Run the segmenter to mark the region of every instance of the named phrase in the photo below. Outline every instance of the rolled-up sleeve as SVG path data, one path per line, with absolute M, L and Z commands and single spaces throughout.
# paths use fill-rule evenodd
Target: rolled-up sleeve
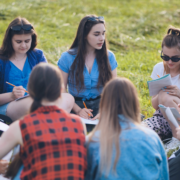
M 109 55 L 108 54 L 109 60 L 109 61 L 111 68 L 112 71 L 118 67 L 118 66 L 114 53 L 110 51 L 108 51 Z
M 70 72 L 69 71 L 70 66 L 68 65 L 70 65 L 69 62 L 69 58 L 67 52 L 63 53 L 62 53 L 61 57 L 59 58 L 61 59 L 59 59 L 57 64 L 60 69 L 66 73 Z

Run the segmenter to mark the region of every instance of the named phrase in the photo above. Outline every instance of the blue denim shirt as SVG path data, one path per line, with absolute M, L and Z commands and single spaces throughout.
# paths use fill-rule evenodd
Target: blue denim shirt
M 7 82 L 5 81 L 8 81 L 10 69 L 11 69 L 10 61 L 6 60 L 4 60 L 0 59 L 0 94 L 2 93 L 6 93 L 7 91 L 7 89 L 9 85 L 5 83 Z M 43 53 L 44 52 L 38 49 L 35 49 L 32 51 L 27 52 L 28 61 L 30 65 L 31 69 L 36 65 L 41 62 L 47 62 L 47 61 Z
M 149 129 L 141 126 L 136 125 L 132 123 L 128 120 L 123 117 L 125 116 L 120 115 L 121 121 L 120 119 L 120 124 L 122 128 L 122 131 L 119 138 L 120 145 L 120 156 L 116 168 L 116 174 L 114 174 L 112 169 L 112 167 L 108 176 L 107 177 L 104 171 L 101 175 L 99 169 L 100 156 L 99 151 L 100 153 L 99 146 L 99 132 L 96 132 L 92 140 L 87 147 L 88 149 L 87 159 L 88 161 L 88 166 L 85 180 L 145 180 L 168 180 L 169 178 L 168 171 L 167 158 L 162 144 L 159 138 L 156 133 Z M 115 148 L 113 148 L 112 159 L 114 159 L 116 154 Z M 113 165 L 110 166 L 113 167 Z
M 68 77 L 68 92 L 74 96 L 77 97 L 83 98 L 84 100 L 92 98 L 95 98 L 101 94 L 103 89 L 103 85 L 98 88 L 97 87 L 98 82 L 99 74 L 98 66 L 96 58 L 95 59 L 92 68 L 91 72 L 89 73 L 85 65 L 83 73 L 84 77 L 84 89 L 79 92 L 77 90 L 78 88 L 75 82 L 74 84 L 72 80 L 69 75 Z M 76 56 L 76 49 L 74 53 L 73 51 L 72 54 L 70 51 L 66 52 L 63 53 L 57 64 L 58 64 L 59 68 L 66 73 L 69 73 L 71 70 L 71 65 L 72 65 L 74 61 Z M 115 55 L 110 51 L 108 51 L 108 57 L 110 66 L 112 71 L 116 68 L 117 68 L 117 62 L 115 58 Z

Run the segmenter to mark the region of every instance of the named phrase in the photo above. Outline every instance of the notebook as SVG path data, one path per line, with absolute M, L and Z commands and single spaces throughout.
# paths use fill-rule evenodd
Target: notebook
M 160 104 L 159 106 L 162 112 L 163 110 L 166 114 L 168 118 L 173 124 L 175 127 L 179 127 L 180 123 L 178 120 L 177 122 L 177 118 L 180 118 L 180 114 L 179 113 L 175 108 L 171 107 L 167 107 Z
M 29 94 L 22 97 L 15 100 L 16 101 L 18 101 L 27 97 L 29 97 L 29 95 Z
M 82 122 L 85 124 L 97 125 L 99 121 L 98 119 L 94 120 L 81 118 Z
M 172 83 L 170 74 L 168 74 L 160 78 L 154 80 L 148 81 L 147 82 L 149 90 L 150 97 L 151 96 L 153 96 L 158 94 L 161 89 L 167 86 L 172 85 Z

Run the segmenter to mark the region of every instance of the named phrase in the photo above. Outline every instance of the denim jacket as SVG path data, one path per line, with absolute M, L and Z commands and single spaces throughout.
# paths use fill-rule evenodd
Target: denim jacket
M 6 81 L 8 80 L 10 68 L 11 67 L 10 64 L 9 60 L 4 60 L 0 59 L 0 95 L 1 93 L 5 93 L 7 92 L 6 88 L 7 86 Z M 34 49 L 33 51 L 27 52 L 28 60 L 31 67 L 32 68 L 36 65 L 41 62 L 47 62 L 47 61 L 43 53 L 44 52 L 38 49 Z
M 121 133 L 119 137 L 120 156 L 118 162 L 116 166 L 116 175 L 112 169 L 114 161 L 112 159 L 110 172 L 107 176 L 105 171 L 100 174 L 99 165 L 100 160 L 99 133 L 98 131 L 95 133 L 90 144 L 87 137 L 87 145 L 88 155 L 87 153 L 88 166 L 85 180 L 168 180 L 169 178 L 168 171 L 167 158 L 162 144 L 159 138 L 156 133 L 149 129 L 141 126 L 133 124 L 133 123 L 126 119 L 123 115 L 119 115 L 120 121 L 120 125 L 122 129 Z M 115 147 L 113 147 L 112 158 L 114 160 L 116 153 Z

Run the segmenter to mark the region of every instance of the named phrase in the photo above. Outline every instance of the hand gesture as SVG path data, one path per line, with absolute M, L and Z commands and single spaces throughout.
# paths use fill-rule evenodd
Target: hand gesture
M 168 93 L 170 95 L 175 96 L 179 98 L 180 98 L 180 90 L 177 86 L 173 85 L 172 85 L 165 87 L 163 90 L 163 91 Z
M 94 116 L 93 115 L 91 112 L 94 110 L 84 108 L 80 110 L 77 114 L 81 117 L 87 119 L 91 119 L 89 118 Z
M 16 86 L 13 88 L 12 95 L 14 100 L 18 98 L 23 97 L 25 93 L 25 89 L 21 86 Z

